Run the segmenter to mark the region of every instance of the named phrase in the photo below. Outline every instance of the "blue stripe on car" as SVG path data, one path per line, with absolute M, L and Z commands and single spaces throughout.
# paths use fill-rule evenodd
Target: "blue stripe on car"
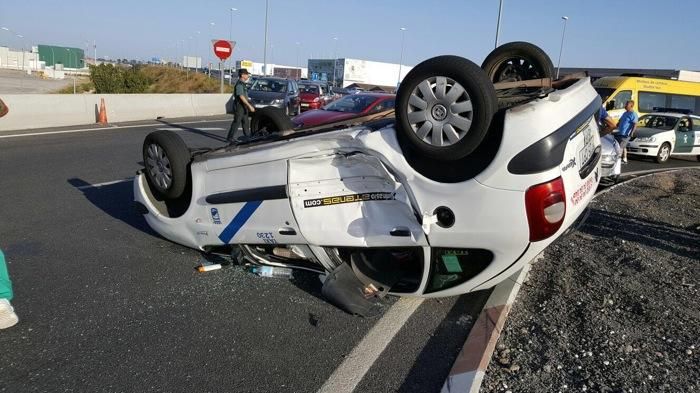
M 219 238 L 223 243 L 228 244 L 231 240 L 236 234 L 243 226 L 253 214 L 260 205 L 261 205 L 262 201 L 251 201 L 246 203 L 240 211 L 236 215 L 233 219 L 226 227 L 219 236 Z

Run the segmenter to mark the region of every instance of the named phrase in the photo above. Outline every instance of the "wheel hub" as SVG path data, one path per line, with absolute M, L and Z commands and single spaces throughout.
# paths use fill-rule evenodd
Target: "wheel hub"
M 444 105 L 440 104 L 437 104 L 432 107 L 431 113 L 433 118 L 438 121 L 442 121 L 446 119 L 448 113 L 447 109 Z

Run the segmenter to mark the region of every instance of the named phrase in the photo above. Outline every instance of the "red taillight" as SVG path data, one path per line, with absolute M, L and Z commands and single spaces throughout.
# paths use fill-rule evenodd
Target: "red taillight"
M 314 102 L 316 103 L 320 101 L 320 98 L 319 97 L 315 97 L 313 101 Z
M 549 182 L 533 186 L 526 191 L 525 197 L 526 209 L 530 232 L 530 241 L 538 241 L 543 240 L 551 236 L 558 231 L 564 220 L 566 209 L 566 198 L 563 181 L 560 177 Z

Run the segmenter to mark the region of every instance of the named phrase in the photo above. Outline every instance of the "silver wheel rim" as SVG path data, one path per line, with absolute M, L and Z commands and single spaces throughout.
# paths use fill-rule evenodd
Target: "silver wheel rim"
M 662 146 L 660 156 L 661 160 L 664 161 L 668 159 L 669 153 L 669 149 L 667 145 L 663 145 L 665 146 Z
M 470 130 L 473 118 L 473 108 L 471 99 L 465 88 L 453 79 L 442 76 L 436 76 L 425 79 L 414 88 L 409 97 L 407 119 L 413 131 L 420 140 L 432 146 L 439 147 L 451 146 L 463 139 Z
M 172 185 L 172 169 L 168 158 L 163 148 L 157 144 L 153 143 L 148 146 L 147 153 L 146 164 L 152 180 L 155 181 L 156 185 L 166 190 Z

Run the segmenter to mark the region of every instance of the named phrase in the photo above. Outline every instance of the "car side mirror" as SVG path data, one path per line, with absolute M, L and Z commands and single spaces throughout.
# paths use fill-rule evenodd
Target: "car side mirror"
M 615 101 L 613 100 L 609 101 L 608 101 L 605 107 L 606 111 L 609 111 L 614 109 L 615 107 Z

